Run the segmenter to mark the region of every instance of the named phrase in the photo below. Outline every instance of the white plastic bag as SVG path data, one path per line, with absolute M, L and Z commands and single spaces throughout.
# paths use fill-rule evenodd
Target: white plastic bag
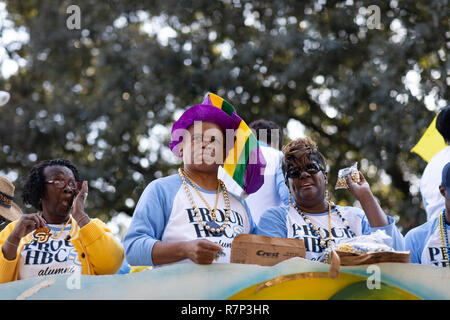
M 391 237 L 383 230 L 378 230 L 370 234 L 358 236 L 353 238 L 346 238 L 342 240 L 338 243 L 334 245 L 334 250 L 345 252 L 349 252 L 359 254 L 364 254 L 378 252 L 391 252 L 395 251 L 392 247 L 393 241 Z
M 359 255 L 372 253 L 379 252 L 392 252 L 396 251 L 392 247 L 393 243 L 393 239 L 383 230 L 379 230 L 367 235 L 363 235 L 351 238 L 345 238 L 333 244 L 325 250 L 324 254 L 319 258 L 319 261 L 328 263 L 327 257 L 332 250 L 344 252 L 354 253 Z

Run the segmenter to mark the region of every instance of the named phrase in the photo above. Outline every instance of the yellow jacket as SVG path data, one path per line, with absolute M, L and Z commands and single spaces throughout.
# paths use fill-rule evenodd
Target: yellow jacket
M 73 218 L 71 228 L 69 235 L 71 242 L 77 251 L 81 261 L 82 267 L 82 274 L 89 275 L 94 275 L 115 274 L 121 267 L 124 257 L 123 247 L 111 236 L 110 231 L 102 221 L 98 219 L 93 219 L 81 229 Z M 16 259 L 12 260 L 8 260 L 4 257 L 2 247 L 4 243 L 18 222 L 18 220 L 9 224 L 0 234 L 0 283 L 14 281 L 18 279 L 19 267 L 21 254 L 23 247 L 33 241 L 32 232 L 22 238 L 18 246 Z

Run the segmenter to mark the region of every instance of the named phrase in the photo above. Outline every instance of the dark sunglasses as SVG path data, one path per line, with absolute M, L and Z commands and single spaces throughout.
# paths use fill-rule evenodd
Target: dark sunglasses
M 299 178 L 304 171 L 311 175 L 317 174 L 320 171 L 325 171 L 325 168 L 321 165 L 317 163 L 314 162 L 306 165 L 302 167 L 296 167 L 288 169 L 286 173 L 286 177 L 284 178 L 291 178 L 296 179 L 294 178 Z
M 45 182 L 48 184 L 52 184 L 57 188 L 62 189 L 66 187 L 67 186 L 72 190 L 77 190 L 80 188 L 80 184 L 79 182 L 71 181 L 65 182 L 67 181 L 59 180 L 49 180 Z

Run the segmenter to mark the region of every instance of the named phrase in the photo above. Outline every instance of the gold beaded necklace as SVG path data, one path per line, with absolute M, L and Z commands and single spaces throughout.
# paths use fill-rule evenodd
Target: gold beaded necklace
M 227 191 L 224 183 L 218 178 L 218 187 L 216 196 L 216 200 L 214 210 L 212 210 L 205 198 L 202 195 L 193 181 L 186 173 L 182 168 L 179 168 L 178 172 L 181 177 L 186 194 L 189 200 L 194 211 L 196 217 L 199 223 L 201 223 L 204 228 L 209 231 L 215 236 L 220 236 L 228 225 L 229 221 L 230 212 L 231 212 L 229 199 Z M 212 221 L 204 221 L 200 215 L 200 211 L 197 207 L 190 192 L 186 179 L 188 179 L 191 184 L 196 192 L 206 205 L 208 209 L 211 213 Z M 221 227 L 216 221 L 216 214 L 219 195 L 220 191 L 220 187 L 222 187 L 222 192 L 226 207 L 225 214 L 225 218 L 224 222 Z
M 329 233 L 329 237 L 328 241 L 320 232 L 318 227 L 312 223 L 312 222 L 306 214 L 298 207 L 296 203 L 293 204 L 294 209 L 295 209 L 313 231 L 313 234 L 319 238 L 320 245 L 323 249 L 327 249 L 331 244 L 332 238 L 332 234 L 331 209 L 331 205 L 328 201 L 328 211 Z
M 450 267 L 450 262 L 448 253 L 449 243 L 446 227 L 445 218 L 445 208 L 442 213 L 441 213 L 439 217 L 439 221 L 440 235 L 443 253 L 443 257 L 446 263 L 447 263 L 447 267 Z

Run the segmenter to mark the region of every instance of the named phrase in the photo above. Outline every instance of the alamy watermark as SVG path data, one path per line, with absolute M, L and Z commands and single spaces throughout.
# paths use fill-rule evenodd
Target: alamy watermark
M 71 5 L 66 8 L 66 13 L 69 15 L 66 20 L 66 27 L 70 30 L 80 30 L 81 28 L 81 10 L 79 6 L 77 5 Z
M 369 15 L 366 22 L 366 25 L 368 29 L 378 29 L 378 30 L 382 29 L 381 20 L 381 10 L 379 6 L 375 5 L 370 5 L 366 10 L 366 11 Z
M 250 137 L 251 134 L 263 141 L 271 140 L 270 147 L 278 149 L 280 140 L 278 136 L 282 133 L 277 129 L 259 129 L 257 133 L 254 129 L 249 130 L 240 128 L 236 129 L 226 129 L 225 132 L 216 128 L 203 129 L 202 121 L 194 121 L 193 130 L 182 129 L 178 129 L 172 132 L 172 137 L 174 141 L 180 141 L 179 145 L 180 155 L 183 159 L 183 162 L 187 164 L 223 164 L 224 160 L 229 164 L 259 164 L 261 155 L 255 152 L 258 141 Z M 268 171 L 264 174 L 271 174 Z
M 67 278 L 66 282 L 66 286 L 69 290 L 80 289 L 81 289 L 81 269 L 79 268 L 77 268 L 75 272 Z
M 371 275 L 367 278 L 366 282 L 367 288 L 370 290 L 377 289 L 381 289 L 381 271 L 378 265 L 369 265 L 366 270 L 367 273 Z

